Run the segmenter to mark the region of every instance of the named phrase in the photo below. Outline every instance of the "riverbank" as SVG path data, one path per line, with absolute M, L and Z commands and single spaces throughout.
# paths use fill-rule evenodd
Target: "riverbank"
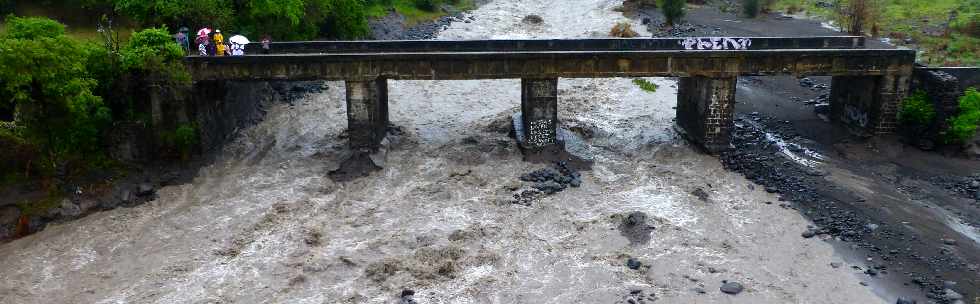
M 923 302 L 953 303 L 955 297 L 947 297 L 947 289 L 966 295 L 967 302 L 976 296 L 970 292 L 980 289 L 977 269 L 980 264 L 980 221 L 980 201 L 973 186 L 980 168 L 980 161 L 967 158 L 953 148 L 946 151 L 922 151 L 916 147 L 902 143 L 898 137 L 882 137 L 871 140 L 853 136 L 844 128 L 828 121 L 823 108 L 830 90 L 830 79 L 826 77 L 797 78 L 793 77 L 740 77 L 736 96 L 737 130 L 733 142 L 735 149 L 720 156 L 726 168 L 742 174 L 769 192 L 780 194 L 780 201 L 771 202 L 798 210 L 815 223 L 805 235 L 823 239 L 838 248 L 838 252 L 854 265 L 853 271 L 882 297 L 891 302 L 900 295 Z M 766 36 L 845 35 L 824 27 L 820 21 L 776 14 L 747 19 L 711 6 L 690 9 L 683 24 L 669 31 L 660 29 L 656 10 L 640 11 L 637 18 L 652 18 L 650 29 L 654 36 Z M 868 47 L 887 48 L 894 46 L 869 38 Z

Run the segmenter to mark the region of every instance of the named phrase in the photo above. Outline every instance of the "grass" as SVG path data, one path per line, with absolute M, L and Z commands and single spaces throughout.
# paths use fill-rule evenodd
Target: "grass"
M 974 37 L 953 31 L 947 36 L 943 33 L 945 29 L 944 24 L 949 21 L 950 12 L 961 9 L 962 0 L 880 0 L 880 6 L 877 23 L 880 28 L 879 36 L 892 38 L 892 44 L 905 45 L 904 39 L 910 39 L 922 52 L 919 62 L 930 65 L 980 65 L 980 37 Z M 830 20 L 835 20 L 835 13 L 832 8 L 817 7 L 817 3 L 829 1 L 811 0 L 777 0 L 773 6 L 774 11 L 792 12 L 802 10 L 808 14 Z
M 406 18 L 407 25 L 412 26 L 422 22 L 431 21 L 445 15 L 445 13 L 439 10 L 431 12 L 417 8 L 414 0 L 391 0 L 391 6 L 379 4 L 375 4 L 368 7 L 366 14 L 370 17 L 379 18 L 387 15 L 390 10 L 393 9 Z M 461 0 L 454 7 L 460 10 L 468 10 L 477 8 L 473 0 Z
M 650 82 L 645 79 L 639 78 L 635 78 L 632 82 L 643 90 L 649 92 L 656 92 L 659 87 L 657 84 Z

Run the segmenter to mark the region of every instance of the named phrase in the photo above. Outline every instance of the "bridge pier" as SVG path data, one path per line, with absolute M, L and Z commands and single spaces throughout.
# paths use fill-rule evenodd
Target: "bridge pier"
M 733 118 L 736 83 L 736 77 L 715 78 L 698 76 L 681 77 L 678 86 L 677 106 L 676 110 L 677 124 L 687 139 L 699 145 L 710 153 L 717 153 L 729 149 Z
M 365 151 L 372 152 L 377 150 L 386 134 L 386 130 L 389 120 L 388 114 L 387 81 L 384 77 L 373 80 L 357 81 L 350 80 L 346 81 L 346 94 L 348 123 L 349 145 L 353 151 Z
M 897 127 L 897 116 L 899 104 L 907 96 L 911 82 L 911 76 L 903 74 L 888 74 L 881 76 L 832 76 L 831 93 L 831 119 L 842 122 L 854 131 L 864 135 L 877 135 L 894 133 Z
M 523 133 L 518 135 L 520 145 L 524 150 L 537 151 L 557 144 L 557 128 L 558 124 L 557 111 L 557 82 L 558 78 L 546 78 L 544 79 L 522 79 L 521 83 L 522 89 L 522 98 L 521 102 Z

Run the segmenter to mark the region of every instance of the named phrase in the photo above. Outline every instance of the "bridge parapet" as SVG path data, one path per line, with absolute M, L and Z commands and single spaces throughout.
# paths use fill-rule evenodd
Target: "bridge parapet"
M 662 50 L 758 50 L 781 49 L 856 49 L 865 47 L 865 38 L 860 36 L 824 36 L 822 37 L 700 37 L 652 38 L 564 39 L 485 40 L 418 40 L 396 41 L 311 41 L 277 42 L 271 43 L 270 52 L 274 54 L 358 53 L 399 53 L 422 52 L 503 52 L 525 51 L 639 51 Z M 260 43 L 251 43 L 245 47 L 248 54 L 258 54 L 262 52 Z

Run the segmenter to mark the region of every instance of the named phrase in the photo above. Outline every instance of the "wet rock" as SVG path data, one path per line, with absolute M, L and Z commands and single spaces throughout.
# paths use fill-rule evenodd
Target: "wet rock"
M 909 299 L 904 297 L 901 297 L 897 299 L 896 304 L 917 304 L 917 301 Z
M 829 115 L 830 113 L 830 104 L 828 103 L 820 103 L 814 105 L 814 113 L 824 115 Z
M 127 189 L 122 189 L 117 195 L 118 201 L 119 203 L 128 204 L 133 202 L 134 198 L 134 197 L 131 191 Z M 114 207 L 116 206 L 111 206 Z
M 638 212 L 632 212 L 623 219 L 618 228 L 621 234 L 629 240 L 631 244 L 648 244 L 651 238 L 650 234 L 656 228 L 647 224 L 647 216 L 645 213 L 637 211 Z
M 634 270 L 638 270 L 642 265 L 643 264 L 634 258 L 629 258 L 627 261 L 626 266 L 630 269 Z
M 723 284 L 720 288 L 721 291 L 727 294 L 731 294 L 734 295 L 738 294 L 742 292 L 744 288 L 743 285 L 737 282 L 723 282 Z
M 816 231 L 811 229 L 812 230 L 808 230 L 802 233 L 801 236 L 804 238 L 811 238 L 817 235 Z
M 60 208 L 61 215 L 65 217 L 75 217 L 81 215 L 82 211 L 80 207 L 72 202 L 68 199 L 64 199 L 61 203 Z
M 943 282 L 943 288 L 948 289 L 952 289 L 958 284 L 954 281 L 948 281 L 948 280 Z
M 842 265 L 842 263 L 838 262 L 834 262 L 830 263 L 830 265 L 831 267 L 836 269 L 841 267 Z
M 544 21 L 542 17 L 538 15 L 535 15 L 531 14 L 533 15 L 528 15 L 522 19 L 522 23 L 536 25 L 542 24 Z
M 706 191 L 699 187 L 700 188 L 695 189 L 691 194 L 698 198 L 699 200 L 703 201 L 707 201 L 709 195 Z
M 957 241 L 955 239 L 951 239 L 946 238 L 942 239 L 943 244 L 953 246 L 957 245 Z
M 136 193 L 137 195 L 142 197 L 149 196 L 155 193 L 155 189 L 154 188 L 151 184 L 147 183 L 142 183 L 137 187 L 137 191 Z
M 15 206 L 8 205 L 6 206 L 0 207 L 0 226 L 9 226 L 16 225 L 21 215 L 20 209 Z
M 962 300 L 964 297 L 960 294 L 952 289 L 946 288 L 944 291 L 944 295 L 943 297 L 947 300 L 951 301 Z
M 413 298 L 415 293 L 414 291 L 409 289 L 404 289 L 406 290 L 403 290 L 400 297 L 399 304 L 415 304 L 417 303 Z

